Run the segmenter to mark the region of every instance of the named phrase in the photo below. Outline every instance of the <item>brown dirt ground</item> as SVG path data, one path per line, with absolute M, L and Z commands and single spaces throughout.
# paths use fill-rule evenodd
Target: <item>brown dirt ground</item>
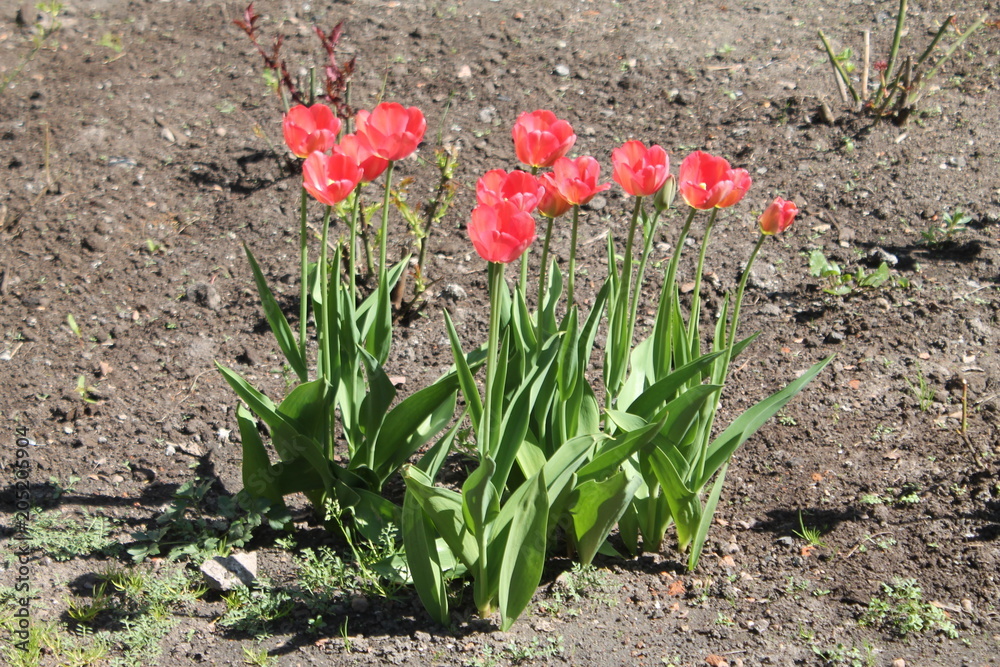
M 320 48 L 309 27 L 347 20 L 342 52 L 359 57 L 352 101 L 363 107 L 381 98 L 421 107 L 431 127 L 419 157 L 427 159 L 438 136 L 460 147 L 459 198 L 432 239 L 426 314 L 399 330 L 388 372 L 406 377 L 405 390 L 425 385 L 450 362 L 437 295 L 445 284 L 462 285 L 469 296 L 450 306 L 469 343 L 485 339 L 485 267 L 463 231 L 478 174 L 516 165 L 508 130 L 519 112 L 547 107 L 573 124 L 580 137 L 575 152 L 596 155 L 610 177 L 610 150 L 629 137 L 662 144 L 678 162 L 695 147 L 724 155 L 756 179 L 745 201 L 724 215 L 710 254 L 704 297 L 713 312 L 753 246 L 755 214 L 778 193 L 799 203 L 803 214 L 780 243 L 768 243 L 748 292 L 742 325 L 763 332 L 734 376 L 720 424 L 833 350 L 839 355 L 832 366 L 737 454 L 701 566 L 685 574 L 672 554 L 598 563 L 603 583 L 578 600 L 558 591 L 559 560 L 519 623 L 503 634 L 462 606 L 450 631 L 430 623 L 412 592 L 343 602 L 314 635 L 299 608 L 260 644 L 283 664 L 707 664 L 822 664 L 1000 665 L 1000 465 L 998 457 L 1000 194 L 996 83 L 1000 38 L 994 28 L 978 33 L 935 78 L 919 113 L 904 127 L 860 117 L 840 105 L 815 29 L 859 52 L 861 28 L 873 30 L 873 52 L 887 52 L 895 1 L 826 3 L 765 0 L 721 2 L 259 1 L 265 32 L 286 35 L 285 55 L 299 64 L 317 62 Z M 55 48 L 42 49 L 0 96 L 0 202 L 3 224 L 0 258 L 0 397 L 4 506 L 13 509 L 14 429 L 29 433 L 35 503 L 73 517 L 83 510 L 121 521 L 122 539 L 157 515 L 178 486 L 197 474 L 215 481 L 211 498 L 238 492 L 240 455 L 231 394 L 212 361 L 233 365 L 273 397 L 286 391 L 279 352 L 263 323 L 241 243 L 253 249 L 290 312 L 296 309 L 298 183 L 279 168 L 280 104 L 263 83 L 258 56 L 232 21 L 243 8 L 220 2 L 69 0 Z M 159 664 L 241 664 L 253 638 L 214 625 L 226 606 L 211 594 L 184 611 L 162 645 Z M 871 598 L 896 577 L 911 577 L 956 625 L 958 640 L 930 631 L 905 637 L 857 623 Z M 104 556 L 61 562 L 36 554 L 34 618 L 66 621 L 66 601 L 82 578 L 106 566 Z M 832 297 L 808 271 L 807 253 L 816 248 L 851 270 L 878 264 L 879 248 L 897 259 L 892 286 Z M 996 3 L 924 1 L 911 5 L 905 49 L 915 52 L 953 8 L 965 26 Z M 629 203 L 617 187 L 583 217 L 584 240 L 625 232 Z M 30 48 L 28 32 L 15 23 L 16 2 L 0 6 L 0 74 L 9 73 Z M 920 233 L 958 207 L 972 214 L 969 229 L 941 248 L 922 246 Z M 257 541 L 262 572 L 280 585 L 296 579 L 287 551 L 275 547 L 273 535 Z M 605 274 L 603 242 L 583 246 L 584 299 Z M 807 525 L 822 527 L 825 546 L 810 551 L 798 535 L 800 511 Z M 415 158 L 400 170 L 430 188 L 434 170 Z M 396 218 L 392 253 L 405 252 L 410 239 Z M 210 284 L 219 304 L 193 298 L 198 283 Z M 74 389 L 81 375 L 97 400 L 87 404 Z M 330 543 L 313 525 L 299 545 Z M 958 434 L 965 382 L 969 429 Z M 821 99 L 833 109 L 832 124 L 816 116 Z M 666 244 L 677 234 L 676 215 L 662 232 Z M 566 248 L 569 230 L 558 231 L 556 245 Z M 1 583 L 13 586 L 11 558 Z

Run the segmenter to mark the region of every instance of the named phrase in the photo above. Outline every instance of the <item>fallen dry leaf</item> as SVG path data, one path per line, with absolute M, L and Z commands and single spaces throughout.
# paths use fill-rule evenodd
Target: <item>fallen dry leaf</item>
M 683 581 L 677 579 L 671 583 L 668 589 L 668 595 L 676 597 L 684 594 L 686 590 Z
M 803 557 L 810 557 L 815 550 L 815 547 L 811 545 L 806 545 L 808 546 L 803 546 L 800 550 L 800 555 Z
M 859 389 L 861 385 L 861 381 L 856 379 L 848 382 L 849 387 L 855 390 Z
M 823 475 L 820 473 L 816 472 L 811 475 L 811 479 L 815 482 L 819 482 L 823 480 Z
M 705 658 L 705 662 L 712 667 L 728 667 L 729 663 L 722 656 L 711 654 Z

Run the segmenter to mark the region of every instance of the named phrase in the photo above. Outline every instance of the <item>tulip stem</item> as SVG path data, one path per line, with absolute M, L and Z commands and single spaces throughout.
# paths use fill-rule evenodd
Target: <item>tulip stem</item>
M 575 302 L 575 279 L 576 257 L 578 229 L 579 204 L 575 204 L 573 208 L 573 213 L 571 239 L 570 257 L 568 271 L 567 304 L 567 309 L 571 308 Z
M 626 285 L 625 300 L 625 304 L 630 314 L 632 310 L 631 305 L 634 300 L 636 300 L 636 296 L 633 292 L 632 273 L 634 236 L 637 225 L 642 209 L 642 196 L 637 196 L 631 219 L 626 245 L 621 276 Z M 631 335 L 634 331 L 634 322 L 625 326 L 629 332 L 628 341 L 628 345 L 631 346 Z M 638 290 L 638 283 L 636 283 L 636 290 Z
M 727 341 L 730 352 L 727 356 L 727 365 L 735 342 L 739 318 L 745 287 L 754 262 L 760 250 L 768 235 L 761 234 L 749 258 L 740 281 L 734 306 L 733 315 Z
M 637 276 L 636 285 L 636 289 L 633 295 L 630 312 L 630 322 L 634 332 L 634 326 L 637 318 L 638 298 L 638 294 L 641 289 L 654 237 L 658 224 L 660 212 L 656 210 L 648 226 L 644 231 L 645 236 L 644 243 L 643 252 L 641 256 Z
M 676 278 L 676 272 L 679 259 L 686 238 L 698 209 L 692 208 L 683 226 L 669 264 L 665 280 L 663 284 L 660 303 L 662 304 L 672 297 L 672 291 Z
M 696 271 L 690 311 L 690 320 L 688 324 L 688 341 L 693 354 L 696 345 L 700 347 L 700 341 L 696 340 L 700 313 L 700 292 L 703 274 L 703 269 L 712 230 L 717 218 L 718 208 L 713 208 L 706 226 L 700 250 Z
M 307 223 L 308 201 L 308 194 L 304 186 L 301 192 L 300 215 L 300 254 L 301 276 L 300 315 L 299 348 L 301 357 L 305 359 L 308 312 L 309 299 L 308 272 L 308 230 Z
M 379 260 L 380 282 L 387 274 L 387 246 L 388 224 L 392 178 L 394 165 L 394 161 L 389 160 L 386 171 L 385 192 L 382 213 L 382 222 L 380 236 L 380 251 Z
M 733 309 L 733 313 L 727 337 L 724 341 L 726 351 L 715 363 L 722 363 L 718 373 L 713 371 L 713 381 L 720 385 L 724 385 L 727 378 L 735 344 L 740 312 L 746 284 L 754 262 L 767 236 L 761 233 L 748 260 L 740 280 Z M 714 398 L 706 408 L 705 434 L 711 434 L 721 395 L 721 390 L 714 393 Z M 702 487 L 708 482 L 703 479 L 708 455 L 708 437 L 699 439 L 704 444 L 699 457 L 697 484 Z
M 362 184 L 359 182 L 354 191 L 354 202 L 350 227 L 350 235 L 348 265 L 350 294 L 350 297 L 356 301 L 356 261 L 357 243 L 358 223 L 360 204 L 360 199 Z
M 554 223 L 554 218 L 543 216 L 547 218 L 547 223 L 544 241 L 541 253 L 540 270 L 540 279 L 538 291 L 538 297 L 537 310 L 543 309 L 547 290 L 547 279 L 548 261 L 550 244 Z
M 499 262 L 490 262 L 488 266 L 490 301 L 490 311 L 486 381 L 483 414 L 478 435 L 478 446 L 481 464 L 487 456 L 493 455 L 491 439 L 497 436 L 493 432 L 493 425 L 499 426 L 500 422 L 499 414 L 494 422 L 494 413 L 499 410 L 493 404 L 496 399 L 494 392 L 494 385 L 498 361 L 498 356 L 500 321 L 500 292 L 504 285 L 504 264 Z
M 526 287 L 528 274 L 529 262 L 530 248 L 527 248 L 522 254 L 520 260 L 520 284 L 522 287 Z
M 671 314 L 671 310 L 677 297 L 676 280 L 677 265 L 688 233 L 698 210 L 692 207 L 679 235 L 670 261 L 662 287 L 656 315 L 657 328 L 661 326 L 665 327 L 662 336 L 658 336 L 659 344 L 653 352 L 654 357 L 655 381 L 662 379 L 671 371 L 672 363 L 673 329 L 674 323 Z
M 332 374 L 332 361 L 330 353 L 330 325 L 329 316 L 330 312 L 329 303 L 330 295 L 328 289 L 328 240 L 329 228 L 332 210 L 333 206 L 327 206 L 325 212 L 322 225 L 322 229 L 320 261 L 318 267 L 318 272 L 320 283 L 321 306 L 317 319 L 320 324 L 320 336 L 318 372 L 321 378 L 328 381 Z

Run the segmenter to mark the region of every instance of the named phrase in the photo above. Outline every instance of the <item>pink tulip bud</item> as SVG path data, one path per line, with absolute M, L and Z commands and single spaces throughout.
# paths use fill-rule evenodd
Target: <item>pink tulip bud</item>
M 779 234 L 787 229 L 793 223 L 794 219 L 798 212 L 798 208 L 794 202 L 785 200 L 778 196 L 768 207 L 759 218 L 758 222 L 762 234 L 769 235 Z

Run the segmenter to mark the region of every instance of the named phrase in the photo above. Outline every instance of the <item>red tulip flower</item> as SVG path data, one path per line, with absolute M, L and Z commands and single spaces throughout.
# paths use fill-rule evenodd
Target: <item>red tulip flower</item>
M 562 216 L 573 206 L 563 197 L 555 183 L 553 173 L 547 172 L 539 175 L 539 182 L 543 189 L 542 195 L 538 205 L 538 211 L 543 215 L 552 219 Z
M 536 177 L 523 171 L 517 170 L 508 173 L 500 168 L 488 172 L 478 180 L 476 188 L 477 203 L 481 205 L 494 206 L 503 201 L 509 201 L 515 204 L 519 210 L 529 213 L 535 209 L 542 195 L 543 191 Z
M 700 151 L 695 151 L 682 162 L 679 172 L 678 190 L 689 206 L 699 210 L 708 210 L 714 208 L 726 208 L 734 205 L 742 199 L 753 182 L 747 171 L 742 169 L 733 169 L 725 159 Z
M 371 112 L 362 110 L 357 113 L 356 119 L 357 133 L 365 137 L 372 149 L 374 155 L 386 160 L 397 161 L 412 154 L 422 140 L 426 129 L 426 121 L 421 111 L 415 107 L 405 108 L 397 103 L 381 103 Z
M 341 126 L 341 121 L 335 116 L 330 108 L 323 104 L 316 104 L 310 107 L 298 105 L 290 109 L 283 117 L 283 132 L 286 143 L 291 151 L 299 158 L 305 158 L 315 151 L 325 152 L 330 150 L 336 142 Z
M 669 158 L 665 150 L 656 144 L 647 149 L 641 141 L 629 141 L 612 152 L 613 178 L 632 196 L 648 196 L 653 195 L 660 190 L 669 174 Z
M 762 234 L 768 235 L 772 235 L 781 233 L 791 226 L 798 212 L 798 208 L 794 202 L 785 200 L 778 196 L 768 207 L 763 213 L 758 220 L 760 228 Z
M 349 134 L 342 137 L 341 142 L 333 148 L 334 153 L 342 153 L 356 162 L 361 167 L 363 174 L 360 182 L 368 183 L 375 180 L 385 171 L 388 165 L 388 160 L 375 155 L 372 149 L 364 135 Z
M 600 174 L 600 166 L 595 158 L 588 156 L 582 156 L 574 160 L 565 157 L 557 159 L 553 165 L 552 180 L 562 196 L 570 205 L 580 205 L 588 203 L 595 195 L 612 187 L 609 183 L 597 184 Z
M 363 173 L 361 167 L 350 157 L 341 153 L 330 155 L 317 151 L 308 156 L 303 165 L 303 184 L 305 188 L 314 198 L 328 206 L 332 206 L 346 199 L 359 182 Z
M 571 149 L 577 138 L 570 124 L 566 121 L 558 119 L 553 112 L 546 110 L 536 110 L 538 111 L 521 113 L 513 127 L 512 132 L 516 155 L 521 162 L 532 167 L 550 167 Z
M 479 205 L 473 210 L 468 227 L 469 235 L 478 254 L 488 262 L 509 263 L 520 257 L 536 237 L 536 227 L 534 218 L 528 213 L 520 209 L 513 202 L 503 201 L 495 205 Z

